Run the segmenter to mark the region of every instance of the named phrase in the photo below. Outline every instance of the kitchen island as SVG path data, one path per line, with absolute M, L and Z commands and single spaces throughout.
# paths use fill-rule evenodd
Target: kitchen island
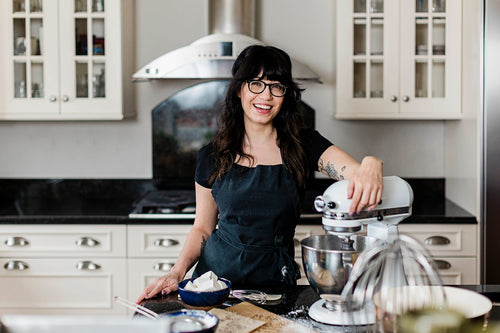
M 318 332 L 350 332 L 341 327 L 324 324 L 315 321 L 308 316 L 309 307 L 320 298 L 310 286 L 296 286 L 292 287 L 269 289 L 260 289 L 271 294 L 282 294 L 281 301 L 274 301 L 269 304 L 257 306 Z M 499 326 L 500 322 L 500 285 L 462 285 L 458 287 L 464 288 L 478 292 L 486 296 L 492 301 L 494 306 L 489 316 L 489 322 Z M 168 295 L 156 297 L 141 303 L 146 307 L 158 313 L 168 312 L 190 307 L 186 305 L 178 298 L 178 294 L 175 292 Z M 224 308 L 230 305 L 239 303 L 241 301 L 229 299 L 221 308 Z

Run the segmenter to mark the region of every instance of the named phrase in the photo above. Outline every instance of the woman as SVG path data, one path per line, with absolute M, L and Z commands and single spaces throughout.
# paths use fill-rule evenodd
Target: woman
M 228 88 L 218 132 L 213 140 L 200 150 L 195 176 L 196 214 L 194 223 L 179 257 L 171 271 L 145 288 L 137 302 L 154 296 L 159 293 L 165 294 L 177 290 L 176 284 L 183 279 L 187 271 L 197 262 L 194 277 L 210 270 L 219 276 L 231 280 L 235 286 L 256 286 L 294 285 L 300 276 L 298 267 L 294 260 L 293 236 L 300 214 L 300 197 L 304 190 L 308 177 L 317 170 L 336 180 L 349 179 L 348 196 L 352 198 L 350 214 L 358 213 L 365 208 L 373 209 L 382 197 L 382 162 L 374 157 L 366 157 L 359 163 L 316 131 L 302 128 L 301 114 L 297 107 L 302 91 L 292 79 L 290 58 L 283 50 L 269 46 L 252 45 L 243 50 L 234 63 L 232 70 L 233 78 Z

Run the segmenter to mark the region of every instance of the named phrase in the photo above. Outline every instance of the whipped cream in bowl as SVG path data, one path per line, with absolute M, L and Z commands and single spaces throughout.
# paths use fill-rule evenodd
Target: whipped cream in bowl
M 195 278 L 185 279 L 177 284 L 179 294 L 183 302 L 188 305 L 196 307 L 207 307 L 220 305 L 227 299 L 231 291 L 231 282 L 226 279 L 217 277 L 217 275 L 210 270 L 199 277 Z

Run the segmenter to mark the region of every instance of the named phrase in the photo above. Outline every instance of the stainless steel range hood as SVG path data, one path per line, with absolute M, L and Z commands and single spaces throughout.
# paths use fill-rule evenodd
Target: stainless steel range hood
M 255 0 L 208 0 L 209 8 L 209 35 L 201 38 L 186 46 L 167 53 L 155 59 L 136 72 L 133 76 L 134 81 L 157 79 L 226 79 L 231 78 L 231 69 L 235 59 L 244 48 L 250 45 L 263 43 L 252 37 L 254 33 Z M 321 83 L 320 78 L 305 65 L 292 58 L 292 68 L 294 80 L 307 80 Z

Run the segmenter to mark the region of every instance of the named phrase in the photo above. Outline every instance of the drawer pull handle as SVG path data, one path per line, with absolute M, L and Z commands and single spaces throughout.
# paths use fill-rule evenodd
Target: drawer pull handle
M 439 236 L 433 236 L 426 238 L 424 242 L 425 245 L 433 245 L 442 246 L 450 244 L 452 242 L 447 237 Z
M 154 265 L 154 270 L 158 271 L 167 272 L 171 270 L 174 265 L 170 263 L 158 263 Z
M 95 271 L 100 269 L 101 267 L 101 266 L 91 261 L 82 261 L 78 263 L 77 263 L 76 267 L 78 270 Z
M 453 266 L 450 263 L 444 260 L 435 260 L 435 262 L 439 270 L 447 270 L 451 268 Z
M 4 269 L 10 271 L 23 271 L 29 269 L 29 265 L 26 263 L 22 261 L 9 261 L 4 265 Z
M 179 241 L 178 241 L 174 239 L 158 239 L 154 241 L 154 246 L 163 247 L 170 247 L 175 246 L 179 244 Z
M 10 237 L 5 241 L 5 245 L 9 247 L 23 247 L 28 245 L 29 243 L 25 238 L 21 237 L 13 236 L 15 237 Z
M 99 241 L 90 237 L 80 237 L 76 242 L 76 243 L 78 246 L 87 247 L 95 247 L 99 245 L 100 243 Z

